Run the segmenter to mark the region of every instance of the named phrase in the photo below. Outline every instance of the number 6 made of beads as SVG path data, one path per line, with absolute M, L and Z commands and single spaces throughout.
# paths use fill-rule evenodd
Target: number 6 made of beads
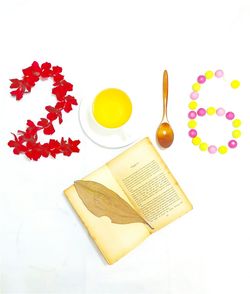
M 196 82 L 192 86 L 192 92 L 190 96 L 191 101 L 188 106 L 190 111 L 189 110 L 188 117 L 189 119 L 188 124 L 189 130 L 188 134 L 192 141 L 193 145 L 198 146 L 201 151 L 207 151 L 211 154 L 219 153 L 220 154 L 227 154 L 228 150 L 236 148 L 238 144 L 236 139 L 238 139 L 241 135 L 240 127 L 241 125 L 241 120 L 236 117 L 233 111 L 226 111 L 223 107 L 216 108 L 211 106 L 206 109 L 204 108 L 199 108 L 196 100 L 199 98 L 199 92 L 203 84 L 208 80 L 212 79 L 213 77 L 217 78 L 221 78 L 224 76 L 224 72 L 221 70 L 217 70 L 214 72 L 209 70 L 203 75 L 199 75 Z M 196 118 L 203 118 L 207 115 L 211 116 L 216 115 L 220 117 L 224 117 L 228 120 L 232 122 L 233 131 L 232 132 L 232 138 L 224 145 L 218 147 L 212 144 L 211 145 L 205 142 L 199 137 L 196 129 L 197 123 Z M 231 87 L 236 90 L 240 85 L 240 81 L 235 80 L 231 82 Z

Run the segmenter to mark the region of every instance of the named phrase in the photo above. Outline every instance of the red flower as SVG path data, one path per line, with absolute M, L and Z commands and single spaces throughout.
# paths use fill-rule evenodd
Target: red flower
M 68 143 L 72 152 L 77 152 L 77 154 L 80 150 L 78 147 L 79 143 L 80 145 L 80 140 L 71 140 L 69 137 L 68 142 Z
M 43 78 L 47 78 L 51 76 L 52 75 L 51 64 L 47 62 L 45 64 L 44 62 L 41 66 L 41 77 Z
M 64 109 L 66 113 L 70 112 L 72 109 L 72 105 L 78 105 L 76 100 L 73 96 L 67 95 L 65 98 L 65 102 Z
M 64 155 L 66 156 L 70 156 L 72 152 L 79 152 L 79 148 L 77 146 L 79 145 L 80 141 L 78 140 L 73 141 L 69 137 L 68 142 L 62 138 L 61 141 L 61 149 Z
M 41 69 L 38 63 L 39 62 L 34 61 L 31 66 L 27 68 L 22 70 L 25 77 L 28 77 L 32 76 L 37 78 L 37 82 L 39 79 L 39 77 L 41 73 Z
M 27 148 L 27 147 L 21 144 L 18 139 L 16 135 L 14 134 L 13 133 L 14 139 L 15 140 L 11 140 L 8 142 L 8 146 L 12 148 L 14 148 L 13 151 L 13 153 L 18 155 L 19 154 L 25 152 L 26 152 Z
M 43 128 L 43 131 L 45 135 L 50 135 L 54 133 L 55 131 L 54 127 L 53 126 L 52 122 L 47 119 L 43 118 L 41 118 L 39 122 L 37 124 Z
M 23 86 L 25 87 L 26 91 L 26 92 L 30 92 L 32 87 L 34 87 L 36 82 L 38 81 L 36 77 L 34 76 L 28 76 L 26 77 L 27 76 L 23 77 Z
M 57 83 L 63 80 L 64 78 L 64 76 L 60 74 L 56 74 L 55 76 L 54 74 L 54 82 Z
M 28 129 L 27 127 L 26 132 L 33 135 L 36 135 L 37 131 L 41 129 L 42 128 L 37 127 L 33 121 L 29 120 L 27 122 Z
M 51 121 L 53 121 L 57 119 L 58 117 L 59 121 L 59 124 L 61 124 L 63 120 L 62 119 L 61 107 L 59 110 L 57 107 L 47 106 L 45 108 L 49 113 L 47 114 L 47 118 Z
M 52 69 L 52 75 L 54 76 L 61 73 L 62 71 L 62 67 L 57 66 L 53 66 Z
M 56 95 L 56 96 L 59 101 L 64 99 L 65 96 L 67 92 L 67 89 L 65 87 L 61 86 L 56 86 L 58 87 L 54 87 L 52 90 L 52 94 Z
M 60 143 L 56 140 L 51 139 L 49 142 L 49 145 L 50 155 L 55 158 L 57 154 L 60 154 L 61 153 L 60 148 L 61 150 L 61 146 Z
M 25 154 L 29 159 L 37 161 L 42 155 L 42 147 L 40 143 L 28 143 L 27 145 L 28 149 L 25 153 Z
M 12 96 L 16 96 L 16 100 L 20 100 L 22 98 L 26 88 L 25 85 L 24 85 L 22 80 L 16 79 L 11 79 L 9 80 L 13 83 L 10 85 L 10 89 L 11 87 L 12 89 L 16 88 L 16 90 L 10 92 Z

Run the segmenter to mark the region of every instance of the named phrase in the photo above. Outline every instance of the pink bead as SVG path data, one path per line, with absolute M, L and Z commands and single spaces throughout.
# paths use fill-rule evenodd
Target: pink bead
M 226 113 L 226 117 L 229 121 L 230 120 L 234 119 L 235 116 L 233 112 L 228 112 Z
M 231 148 L 236 148 L 237 146 L 237 141 L 235 140 L 231 140 L 228 142 L 228 146 Z
M 208 152 L 211 154 L 213 154 L 217 152 L 217 147 L 213 145 L 210 145 L 208 148 Z
M 193 92 L 190 94 L 190 98 L 193 100 L 194 100 L 198 99 L 199 95 L 199 93 L 197 92 Z
M 219 108 L 216 110 L 216 114 L 219 116 L 223 116 L 225 114 L 225 110 L 223 108 Z
M 198 76 L 197 81 L 200 85 L 201 84 L 205 83 L 206 79 L 207 78 L 203 75 L 199 75 L 201 76 Z
M 199 108 L 197 112 L 198 116 L 202 116 L 206 115 L 206 110 L 203 108 Z
M 195 111 L 190 111 L 188 114 L 188 118 L 192 119 L 196 118 L 197 115 Z
M 224 73 L 222 70 L 217 70 L 215 73 L 215 75 L 218 79 L 219 78 L 223 77 Z
M 188 132 L 190 133 L 188 133 L 191 138 L 195 138 L 197 135 L 197 131 L 194 129 L 192 129 Z

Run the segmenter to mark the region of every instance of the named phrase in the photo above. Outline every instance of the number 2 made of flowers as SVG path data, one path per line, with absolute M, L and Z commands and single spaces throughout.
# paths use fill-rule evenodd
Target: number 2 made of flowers
M 18 130 L 17 134 L 13 134 L 14 138 L 8 142 L 9 147 L 13 148 L 13 153 L 17 155 L 21 154 L 25 154 L 29 159 L 37 161 L 39 158 L 51 156 L 55 158 L 59 153 L 69 157 L 72 153 L 80 151 L 78 147 L 80 141 L 69 138 L 66 141 L 62 136 L 61 140 L 50 139 L 47 143 L 42 143 L 38 141 L 38 133 L 42 131 L 46 135 L 52 135 L 55 131 L 53 124 L 57 119 L 60 125 L 63 121 L 62 116 L 63 112 L 69 113 L 72 109 L 72 105 L 78 105 L 76 98 L 68 94 L 68 92 L 73 90 L 73 85 L 65 80 L 62 74 L 62 68 L 58 66 L 51 66 L 51 64 L 47 62 L 39 66 L 38 62 L 34 61 L 30 67 L 22 70 L 24 75 L 22 79 L 10 79 L 11 83 L 10 88 L 14 90 L 11 91 L 11 95 L 16 97 L 16 100 L 21 100 L 25 93 L 31 92 L 32 87 L 34 87 L 39 80 L 42 79 L 52 78 L 54 83 L 53 82 L 52 94 L 56 95 L 57 102 L 55 106 L 46 106 L 45 109 L 48 112 L 46 118 L 42 118 L 36 123 L 30 120 L 27 120 L 27 126 L 25 131 Z

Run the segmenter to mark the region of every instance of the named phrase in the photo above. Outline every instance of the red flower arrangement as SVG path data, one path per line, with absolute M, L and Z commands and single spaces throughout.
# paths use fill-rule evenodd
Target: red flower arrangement
M 57 97 L 57 102 L 55 106 L 46 106 L 45 108 L 48 113 L 46 118 L 42 118 L 35 124 L 32 120 L 27 120 L 27 127 L 25 131 L 21 131 L 19 130 L 17 134 L 13 134 L 14 138 L 15 139 L 8 142 L 9 147 L 13 148 L 13 153 L 17 155 L 21 154 L 25 154 L 29 159 L 37 161 L 40 157 L 47 157 L 50 155 L 55 158 L 59 153 L 69 157 L 74 152 L 80 152 L 78 146 L 80 142 L 79 140 L 71 140 L 70 138 L 66 141 L 63 137 L 59 142 L 58 140 L 50 139 L 48 143 L 41 144 L 38 140 L 38 132 L 42 130 L 45 135 L 50 135 L 56 132 L 52 123 L 58 119 L 60 125 L 63 122 L 62 115 L 63 110 L 68 114 L 72 109 L 72 105 L 78 105 L 76 99 L 72 96 L 67 94 L 68 92 L 73 90 L 73 85 L 65 80 L 62 74 L 62 68 L 58 66 L 51 66 L 51 64 L 47 62 L 39 66 L 38 62 L 34 61 L 30 67 L 22 70 L 24 75 L 22 79 L 10 79 L 11 83 L 10 88 L 15 90 L 10 92 L 12 96 L 16 96 L 16 100 L 21 100 L 24 94 L 31 91 L 31 90 L 40 79 L 52 78 L 54 82 L 52 92 Z

